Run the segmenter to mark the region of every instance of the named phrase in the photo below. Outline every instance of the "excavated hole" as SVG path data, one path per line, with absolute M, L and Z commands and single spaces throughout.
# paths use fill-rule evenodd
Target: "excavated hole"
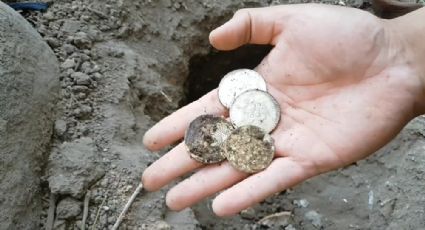
M 222 77 L 227 73 L 235 69 L 246 68 L 252 69 L 256 67 L 272 48 L 271 46 L 257 45 L 250 45 L 248 46 L 244 46 L 232 51 L 225 51 L 227 52 L 213 50 L 209 54 L 202 56 L 195 56 L 190 59 L 189 75 L 185 83 L 185 88 L 186 104 L 196 100 L 213 89 L 217 87 Z

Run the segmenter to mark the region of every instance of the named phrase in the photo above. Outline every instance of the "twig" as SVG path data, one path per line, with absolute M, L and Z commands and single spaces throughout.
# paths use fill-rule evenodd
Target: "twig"
M 94 230 L 96 226 L 98 218 L 99 218 L 100 212 L 107 198 L 107 196 L 106 194 L 100 205 L 97 211 L 94 222 L 91 228 L 91 230 Z
M 90 194 L 90 189 L 86 194 L 84 199 L 83 214 L 81 228 L 83 230 L 85 230 L 86 223 L 88 215 L 89 206 Z
M 45 229 L 48 230 L 52 230 L 53 228 L 55 214 L 56 204 L 56 198 L 55 194 L 51 193 L 50 195 L 49 202 L 48 216 L 47 217 Z
M 124 208 L 120 214 L 112 229 L 113 230 L 117 230 L 127 212 L 131 205 L 134 201 L 137 196 L 143 188 L 143 184 L 141 182 L 133 193 L 128 201 L 124 207 Z

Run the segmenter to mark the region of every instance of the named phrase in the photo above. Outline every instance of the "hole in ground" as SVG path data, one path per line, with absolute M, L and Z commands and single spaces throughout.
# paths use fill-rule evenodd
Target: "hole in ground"
M 196 100 L 213 89 L 217 87 L 222 77 L 227 73 L 235 69 L 246 68 L 252 69 L 256 67 L 272 48 L 272 46 L 256 45 L 247 45 L 249 46 L 244 46 L 232 51 L 217 51 L 213 50 L 209 54 L 201 56 L 195 56 L 190 59 L 189 76 L 185 83 L 186 104 Z

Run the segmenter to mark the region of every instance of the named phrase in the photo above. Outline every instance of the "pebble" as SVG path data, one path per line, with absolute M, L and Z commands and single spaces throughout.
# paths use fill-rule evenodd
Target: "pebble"
M 72 40 L 74 45 L 80 49 L 91 48 L 92 44 L 92 42 L 88 35 L 84 32 L 76 32 Z
M 62 120 L 57 120 L 55 123 L 54 130 L 55 128 L 55 134 L 61 137 L 62 136 L 64 135 L 67 129 L 67 125 L 66 121 Z
M 305 213 L 304 217 L 315 227 L 321 229 L 323 225 L 321 220 L 322 216 L 315 211 L 313 210 L 311 210 L 306 213 Z
M 71 74 L 71 78 L 73 78 L 75 83 L 78 85 L 82 85 L 86 86 L 90 85 L 91 81 L 91 79 L 87 74 L 80 72 L 75 72 Z
M 301 199 L 299 200 L 295 200 L 293 201 L 294 205 L 295 205 L 300 208 L 307 208 L 309 206 L 309 202 L 305 199 Z
M 70 197 L 67 197 L 59 202 L 56 209 L 56 215 L 58 219 L 66 219 L 66 220 L 75 218 L 76 217 L 80 214 L 82 210 L 81 207 L 82 203 L 79 201 Z
M 62 63 L 60 67 L 63 69 L 67 69 L 74 68 L 76 65 L 76 63 L 74 59 L 72 58 L 68 58 L 70 59 L 67 59 Z

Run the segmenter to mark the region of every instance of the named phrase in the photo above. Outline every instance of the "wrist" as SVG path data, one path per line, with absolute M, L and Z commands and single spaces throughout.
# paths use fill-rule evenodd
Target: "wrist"
M 390 20 L 386 20 L 387 27 L 397 44 L 394 46 L 398 46 L 397 54 L 402 61 L 404 66 L 406 66 L 409 70 L 409 81 L 408 85 L 418 87 L 415 97 L 415 109 L 417 115 L 425 114 L 425 8 L 420 9 L 400 17 Z

